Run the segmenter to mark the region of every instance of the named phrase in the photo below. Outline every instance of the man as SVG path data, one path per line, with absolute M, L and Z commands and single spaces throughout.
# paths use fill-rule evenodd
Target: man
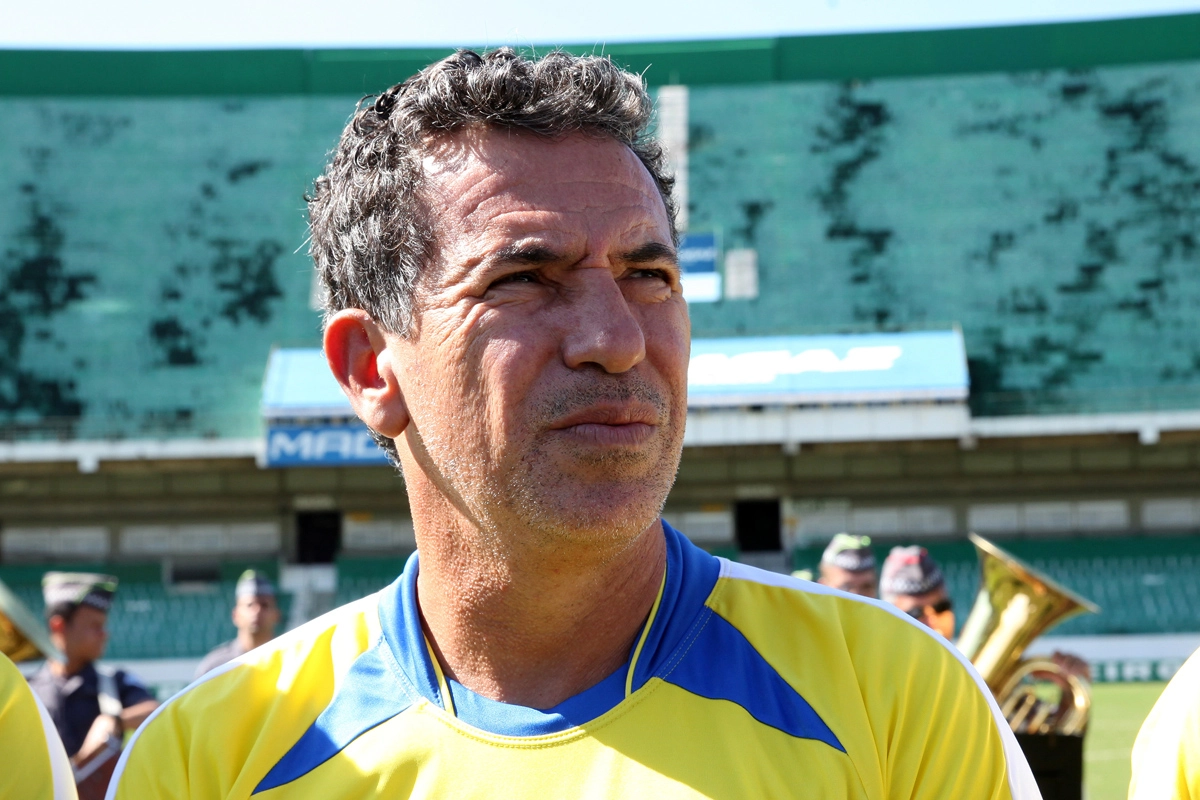
M 818 582 L 824 585 L 864 597 L 876 598 L 878 589 L 875 557 L 870 547 L 870 538 L 865 536 L 853 536 L 845 532 L 835 535 L 823 553 L 819 567 L 820 575 Z
M 232 620 L 238 634 L 234 639 L 215 648 L 202 659 L 195 673 L 195 679 L 273 639 L 280 616 L 274 585 L 264 573 L 251 569 L 242 573 L 235 587 L 235 603 L 232 613 Z
M 103 656 L 108 636 L 106 628 L 107 617 L 117 585 L 116 577 L 87 573 L 50 572 L 43 577 L 43 595 L 51 641 L 64 656 L 65 661 L 50 660 L 29 679 L 30 686 L 46 708 L 57 729 L 67 753 L 76 765 L 87 763 L 99 750 L 120 742 L 124 732 L 136 729 L 158 705 L 148 689 L 135 677 L 121 670 L 99 670 L 94 664 Z
M 880 585 L 882 598 L 910 616 L 936 631 L 947 639 L 952 639 L 955 628 L 955 616 L 952 602 L 946 590 L 943 575 L 939 567 L 924 548 L 917 546 L 893 548 L 884 563 Z
M 26 798 L 30 800 L 75 800 L 77 796 L 72 770 L 60 738 L 46 710 L 33 693 L 15 664 L 5 654 L 0 654 L 0 749 L 6 764 L 21 767 L 0 769 L 0 798 Z
M 701 797 L 1023 798 L 1037 796 L 1026 766 L 996 708 L 964 662 L 904 616 L 832 590 L 713 558 L 659 520 L 682 453 L 690 331 L 675 252 L 671 187 L 660 148 L 646 136 L 653 108 L 641 80 L 602 58 L 553 53 L 532 62 L 505 48 L 482 56 L 463 50 L 386 92 L 354 114 L 311 201 L 313 252 L 329 294 L 324 352 L 356 411 L 403 469 L 419 549 L 397 581 L 383 591 L 319 618 L 211 674 L 165 706 L 132 744 L 115 798 L 376 797 Z
M 1200 800 L 1200 651 L 1189 657 L 1164 690 L 1139 731 L 1132 751 L 1132 778 L 1128 793 L 1129 800 Z

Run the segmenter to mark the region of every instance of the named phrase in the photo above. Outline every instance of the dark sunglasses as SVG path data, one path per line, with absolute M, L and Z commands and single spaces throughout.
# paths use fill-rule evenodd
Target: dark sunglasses
M 935 614 L 939 615 L 947 612 L 953 610 L 953 603 L 948 597 L 934 604 L 923 606 L 919 606 L 909 610 L 906 613 L 915 619 L 921 619 L 927 610 L 931 610 Z

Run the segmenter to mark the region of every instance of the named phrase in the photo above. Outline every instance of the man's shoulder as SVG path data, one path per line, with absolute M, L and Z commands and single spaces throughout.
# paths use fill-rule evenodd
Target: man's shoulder
M 139 783 L 164 770 L 179 769 L 190 759 L 238 760 L 246 758 L 263 739 L 291 742 L 307 728 L 329 702 L 342 675 L 354 660 L 379 639 L 378 596 L 369 596 L 325 614 L 207 673 L 158 708 L 139 730 L 125 753 L 118 771 Z
M 332 692 L 340 663 L 352 661 L 379 637 L 377 599 L 372 596 L 333 610 L 215 668 L 195 681 L 165 704 L 146 726 L 148 732 L 158 727 L 171 727 L 160 722 L 161 717 L 170 717 L 177 721 L 215 721 L 220 725 L 231 725 L 247 717 L 248 710 L 297 704 L 300 700 Z
M 723 560 L 721 576 L 707 605 L 732 625 L 763 655 L 785 674 L 796 670 L 828 682 L 876 683 L 880 677 L 894 674 L 899 658 L 905 662 L 906 670 L 937 671 L 941 680 L 959 684 L 964 691 L 991 698 L 969 661 L 946 639 L 889 604 L 847 593 L 809 581 Z
M 976 759 L 998 779 L 1006 780 L 1013 798 L 1035 798 L 1038 793 L 1022 754 L 990 691 L 970 663 L 948 640 L 886 603 L 849 594 L 815 583 L 723 561 L 719 582 L 708 602 L 713 611 L 731 623 L 788 685 L 803 697 L 852 754 L 877 754 L 889 762 L 893 780 L 905 770 L 916 787 L 924 758 L 935 758 L 947 771 L 929 784 L 948 781 L 964 758 Z M 962 784 L 938 796 L 961 796 Z
M 812 581 L 793 577 L 722 559 L 720 577 L 709 604 L 720 613 L 724 611 L 750 622 L 756 613 L 769 613 L 776 622 L 786 620 L 793 624 L 781 626 L 781 630 L 791 630 L 808 638 L 825 633 L 841 638 L 869 634 L 874 639 L 882 632 L 908 638 L 914 637 L 942 642 L 946 641 L 887 603 L 837 590 Z
M 352 659 L 370 646 L 380 635 L 377 596 L 373 595 L 334 609 L 248 652 L 238 652 L 235 657 L 193 683 L 181 695 L 219 691 L 231 685 L 248 687 L 259 682 L 274 683 L 282 676 L 313 670 L 310 664 L 324 664 L 336 671 L 332 663 L 348 658 Z M 235 640 L 213 650 L 209 655 L 215 655 L 232 645 L 237 650 Z

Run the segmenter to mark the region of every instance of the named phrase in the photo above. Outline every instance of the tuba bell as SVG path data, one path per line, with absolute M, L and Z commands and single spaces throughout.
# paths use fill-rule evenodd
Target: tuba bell
M 34 613 L 30 611 L 4 583 L 0 580 L 0 652 L 15 662 L 26 660 L 44 658 L 62 660 L 62 656 L 52 643 L 45 627 Z
M 1061 586 L 982 537 L 971 532 L 970 539 L 978 551 L 981 569 L 980 589 L 956 645 L 974 665 L 993 693 L 1012 730 L 1017 733 L 1081 736 L 1086 728 L 1092 702 L 1088 682 L 1050 659 L 1021 659 L 1026 648 L 1039 636 L 1059 622 L 1083 612 L 1098 613 L 1098 606 Z

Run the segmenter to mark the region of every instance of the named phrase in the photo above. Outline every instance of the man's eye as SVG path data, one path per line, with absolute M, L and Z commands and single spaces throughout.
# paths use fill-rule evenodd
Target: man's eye
M 649 268 L 635 270 L 631 273 L 631 277 L 640 278 L 653 278 L 669 282 L 669 276 L 665 270 Z
M 504 276 L 492 282 L 489 287 L 490 288 L 506 284 L 519 283 L 538 283 L 538 276 L 532 272 L 520 272 Z

